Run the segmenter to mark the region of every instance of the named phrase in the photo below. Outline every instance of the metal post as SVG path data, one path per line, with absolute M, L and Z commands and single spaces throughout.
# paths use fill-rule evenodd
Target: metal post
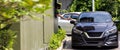
M 92 0 L 92 11 L 94 12 L 95 11 L 95 7 L 94 0 Z

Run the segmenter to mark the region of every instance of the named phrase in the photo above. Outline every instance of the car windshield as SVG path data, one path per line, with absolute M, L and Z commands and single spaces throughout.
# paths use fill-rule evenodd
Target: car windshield
M 108 22 L 112 22 L 112 19 L 110 14 L 108 13 L 82 13 L 80 16 L 79 21 L 82 22 L 96 22 L 101 23 Z

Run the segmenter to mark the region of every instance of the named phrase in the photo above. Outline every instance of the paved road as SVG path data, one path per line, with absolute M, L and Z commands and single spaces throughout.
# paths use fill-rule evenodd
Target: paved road
M 66 36 L 66 43 L 67 44 L 63 45 L 63 50 L 109 50 L 107 49 L 72 49 L 71 44 L 71 36 Z M 120 45 L 118 48 L 114 49 L 108 49 L 111 50 L 120 50 Z M 120 33 L 119 35 L 119 46 L 120 44 Z

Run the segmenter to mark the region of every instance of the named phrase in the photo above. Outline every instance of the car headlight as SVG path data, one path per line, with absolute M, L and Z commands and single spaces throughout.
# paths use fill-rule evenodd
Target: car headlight
M 115 27 L 107 31 L 109 33 L 116 33 L 117 32 L 117 28 Z
M 106 36 L 110 34 L 116 33 L 117 32 L 117 28 L 116 27 L 112 27 L 112 28 L 108 30 L 105 32 L 105 36 Z
M 80 30 L 75 27 L 74 26 L 73 31 L 75 33 L 77 33 L 80 34 L 84 32 Z

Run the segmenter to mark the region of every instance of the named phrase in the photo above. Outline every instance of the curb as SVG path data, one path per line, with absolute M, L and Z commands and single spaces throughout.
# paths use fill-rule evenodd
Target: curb
M 62 40 L 61 45 L 61 46 L 55 50 L 62 50 L 64 45 L 66 41 L 66 37 Z

